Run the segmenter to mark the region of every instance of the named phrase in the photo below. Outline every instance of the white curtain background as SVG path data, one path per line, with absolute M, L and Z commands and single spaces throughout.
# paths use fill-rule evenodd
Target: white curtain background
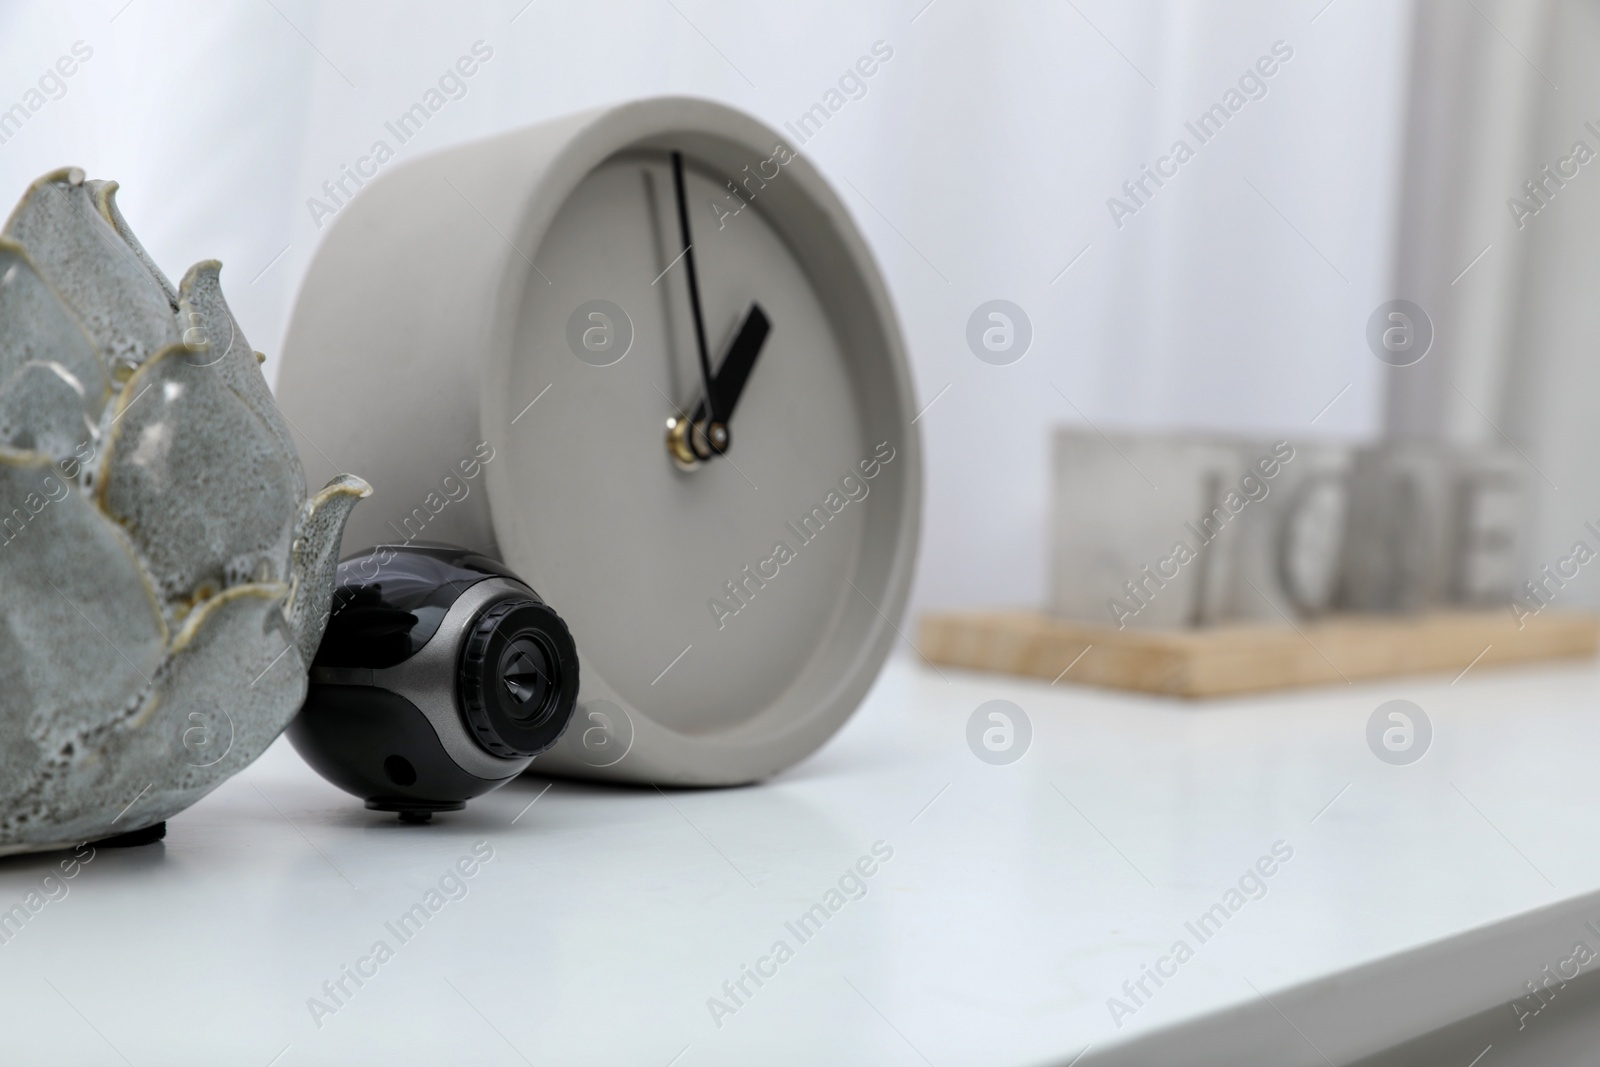
M 1532 542 L 1525 569 L 1529 575 L 1571 553 L 1575 541 L 1582 539 L 1595 549 L 1600 543 L 1585 525 L 1600 522 L 1600 306 L 1600 162 L 1590 163 L 1519 231 L 1508 212 L 1493 219 L 1495 245 L 1522 243 L 1501 358 L 1502 430 L 1520 445 L 1539 470 Z M 1577 139 L 1600 151 L 1600 111 L 1600 6 L 1576 0 L 1549 1 L 1539 37 L 1528 50 L 1558 88 L 1553 89 L 1540 78 L 1531 85 L 1542 103 L 1517 146 L 1516 186 L 1568 155 Z M 1600 606 L 1600 582 L 1590 565 L 1562 593 L 1561 607 Z
M 452 143 L 599 104 L 666 92 L 716 97 L 779 126 L 801 115 L 880 39 L 894 56 L 804 149 L 835 183 L 881 261 L 906 332 L 924 413 L 928 484 L 916 606 L 1042 603 L 1046 585 L 1050 428 L 1061 423 L 1113 428 L 1196 427 L 1291 440 L 1368 438 L 1383 429 L 1388 378 L 1363 341 L 1368 313 L 1393 293 L 1413 48 L 1413 7 L 1393 0 L 1179 3 L 814 0 L 787 4 L 726 0 L 452 0 L 451 4 L 240 0 L 200 5 L 169 0 L 9 0 L 0 10 L 0 109 L 20 101 L 78 40 L 94 53 L 0 148 L 0 192 L 14 198 L 38 174 L 67 163 L 122 182 L 122 211 L 172 277 L 199 258 L 221 258 L 225 290 L 271 378 L 297 288 L 320 235 L 306 202 L 377 139 L 478 40 L 494 54 L 390 165 Z M 1293 52 L 1253 98 L 1134 215 L 1116 226 L 1106 202 L 1187 134 L 1183 126 L 1222 98 L 1278 42 Z M 1019 303 L 1033 320 L 1033 347 L 1022 361 L 1002 368 L 977 361 L 963 339 L 969 313 L 994 297 Z
M 1586 0 L 1421 1 L 1416 6 L 1400 219 L 1396 235 L 1396 292 L 1427 307 L 1436 327 L 1435 351 L 1414 367 L 1386 370 L 1388 399 L 1383 424 L 1387 436 L 1513 445 L 1521 454 L 1532 499 L 1522 573 L 1529 577 L 1571 553 L 1578 540 L 1600 547 L 1586 523 L 1600 523 L 1600 426 L 1593 413 L 1600 395 L 1600 299 L 1600 244 L 1600 66 L 1600 7 Z M 1600 606 L 1600 584 L 1587 567 L 1556 592 L 1554 604 L 1564 608 Z M 1588 163 L 1575 162 L 1578 141 L 1592 154 Z M 1526 192 L 1529 181 L 1543 184 L 1539 200 Z

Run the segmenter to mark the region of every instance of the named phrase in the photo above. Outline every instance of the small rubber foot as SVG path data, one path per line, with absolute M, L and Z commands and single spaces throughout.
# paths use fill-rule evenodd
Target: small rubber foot
M 151 826 L 105 838 L 91 843 L 94 847 L 120 848 L 144 845 L 161 841 L 166 835 L 166 822 L 162 821 Z
M 418 824 L 429 822 L 433 813 L 460 811 L 465 808 L 465 802 L 458 800 L 434 801 L 403 797 L 389 797 L 381 796 L 367 799 L 364 806 L 369 810 L 385 812 L 398 812 L 402 822 Z

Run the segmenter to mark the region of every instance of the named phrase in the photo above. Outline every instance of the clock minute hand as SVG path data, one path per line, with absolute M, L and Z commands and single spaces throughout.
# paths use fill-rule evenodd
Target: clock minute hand
M 697 354 L 703 385 L 708 395 L 711 391 L 711 374 L 698 283 L 686 197 L 682 152 L 674 151 L 671 155 L 676 205 L 686 271 L 690 303 L 697 346 Z M 718 412 L 713 404 L 713 422 Z
M 770 332 L 770 322 L 758 303 L 752 303 L 709 385 L 709 395 L 701 400 L 694 410 L 692 420 L 697 423 L 707 417 L 708 406 L 717 413 L 724 425 L 729 423 L 758 357 Z M 726 452 L 730 442 L 725 431 L 720 452 Z

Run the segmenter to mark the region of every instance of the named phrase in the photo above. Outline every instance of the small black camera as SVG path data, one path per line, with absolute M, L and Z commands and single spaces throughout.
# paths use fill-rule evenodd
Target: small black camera
M 368 809 L 398 813 L 403 822 L 426 822 L 434 812 L 461 810 L 467 801 L 509 782 L 561 736 L 573 716 L 579 685 L 577 648 L 564 622 L 525 582 L 487 556 L 452 546 L 418 542 L 374 547 L 339 563 L 329 622 L 311 668 L 307 700 L 286 733 L 299 754 L 327 780 L 364 800 Z

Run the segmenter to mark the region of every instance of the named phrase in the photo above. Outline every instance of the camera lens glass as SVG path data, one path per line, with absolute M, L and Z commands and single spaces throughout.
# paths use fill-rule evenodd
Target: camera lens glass
M 508 642 L 502 655 L 499 670 L 501 685 L 510 699 L 509 715 L 514 721 L 531 726 L 537 725 L 554 711 L 554 698 L 560 687 L 559 670 L 554 652 L 546 638 L 538 634 L 522 634 Z

